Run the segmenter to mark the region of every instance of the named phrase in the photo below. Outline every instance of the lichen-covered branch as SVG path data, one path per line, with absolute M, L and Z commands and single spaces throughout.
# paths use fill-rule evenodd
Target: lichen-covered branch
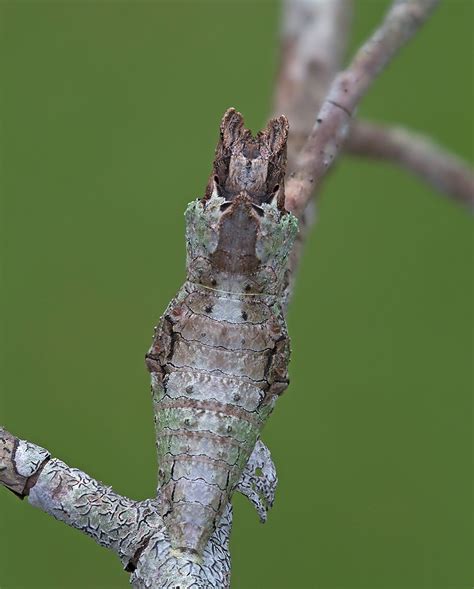
M 149 588 L 227 587 L 230 574 L 230 559 L 228 547 L 232 516 L 230 504 L 226 509 L 221 520 L 209 542 L 204 553 L 202 563 L 197 564 L 172 553 L 163 521 L 158 512 L 155 500 L 135 501 L 121 496 L 83 472 L 51 457 L 47 451 L 37 445 L 18 439 L 0 427 L 0 483 L 22 498 L 27 496 L 29 503 L 90 536 L 99 544 L 116 552 L 126 570 L 133 573 L 131 580 L 134 587 Z
M 0 483 L 22 499 L 29 494 L 31 488 L 36 482 L 40 474 L 44 467 L 50 459 L 50 455 L 48 451 L 38 446 L 17 438 L 2 428 L 0 426 Z
M 114 551 L 119 556 L 126 571 L 132 572 L 131 582 L 134 587 L 154 589 L 200 587 L 227 587 L 230 576 L 230 555 L 228 546 L 232 517 L 230 504 L 226 509 L 204 552 L 202 562 L 197 564 L 184 555 L 176 554 L 171 548 L 165 526 L 155 499 L 136 501 L 120 496 L 111 489 L 96 481 L 78 469 L 72 468 L 57 459 L 51 459 L 44 467 L 36 483 L 31 489 L 28 497 L 30 503 L 91 537 L 99 544 Z
M 78 469 L 70 467 L 60 460 L 50 457 L 49 452 L 34 444 L 17 438 L 0 428 L 0 483 L 22 498 L 27 497 L 30 504 L 92 537 L 97 543 L 116 552 L 126 568 L 130 568 L 137 553 L 149 537 L 162 526 L 153 501 L 136 502 L 117 494 L 110 488 L 97 481 Z
M 473 209 L 474 205 L 474 173 L 467 163 L 434 143 L 430 138 L 399 126 L 389 126 L 377 124 L 366 121 L 355 121 L 353 125 L 344 150 L 350 154 L 384 160 L 397 164 L 427 182 L 439 192 Z
M 229 541 L 232 524 L 232 508 L 230 502 L 226 507 L 219 523 L 204 550 L 202 561 L 198 562 L 172 550 L 164 526 L 152 536 L 141 553 L 135 569 L 131 577 L 131 583 L 135 589 L 208 589 L 212 588 L 227 589 L 230 585 L 230 575 L 231 565 L 229 547 Z
M 413 37 L 419 28 L 429 17 L 439 0 L 396 0 L 392 5 L 382 24 L 356 54 L 348 68 L 336 77 L 322 106 L 307 140 L 298 157 L 296 173 L 287 183 L 286 198 L 286 208 L 298 216 L 302 214 L 312 194 L 320 187 L 322 179 L 341 151 L 349 132 L 353 114 L 360 101 L 375 79 L 406 42 Z
M 90 536 L 99 544 L 114 551 L 120 558 L 126 571 L 132 572 L 131 581 L 135 588 L 160 589 L 180 587 L 180 589 L 218 587 L 224 589 L 230 585 L 230 564 L 229 542 L 232 520 L 232 507 L 228 504 L 204 551 L 202 561 L 198 563 L 172 550 L 163 520 L 159 514 L 156 500 L 134 501 L 120 495 L 80 470 L 69 466 L 57 459 L 51 457 L 48 451 L 32 443 L 17 438 L 0 427 L 0 483 L 21 498 L 27 498 L 30 504 Z M 269 452 L 262 442 L 258 441 L 236 490 L 247 496 L 256 507 L 261 519 L 265 519 L 267 510 L 273 503 L 277 479 L 274 466 Z

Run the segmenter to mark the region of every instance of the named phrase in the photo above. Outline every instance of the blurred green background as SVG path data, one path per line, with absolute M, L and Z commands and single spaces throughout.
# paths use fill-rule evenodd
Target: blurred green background
M 277 63 L 278 2 L 112 2 L 2 2 L 2 261 L 3 265 L 1 422 L 12 432 L 47 447 L 52 453 L 132 497 L 145 498 L 154 494 L 156 472 L 149 384 L 143 360 L 155 323 L 184 277 L 183 212 L 187 203 L 204 192 L 222 113 L 231 104 L 243 112 L 250 127 L 257 130 L 266 122 Z M 274 456 L 280 479 L 276 503 L 265 527 L 245 499 L 237 496 L 232 541 L 234 589 L 462 589 L 472 587 L 471 420 L 473 307 L 472 222 L 466 212 L 402 171 L 383 164 L 346 158 L 327 181 L 318 226 L 309 240 L 289 318 L 293 347 L 290 388 L 280 401 L 262 437 Z M 473 156 L 472 30 L 474 2 L 453 0 L 446 3 L 375 85 L 359 111 L 374 119 L 401 122 L 428 133 L 467 159 Z M 0 588 L 126 588 L 129 580 L 115 556 L 0 488 Z M 356 47 L 380 19 L 388 2 L 357 1 L 351 48 Z

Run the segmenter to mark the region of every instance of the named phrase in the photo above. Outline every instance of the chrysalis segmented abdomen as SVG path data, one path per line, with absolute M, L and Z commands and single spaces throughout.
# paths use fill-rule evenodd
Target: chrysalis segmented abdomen
M 241 115 L 232 109 L 224 116 L 214 167 L 205 197 L 190 204 L 186 210 L 187 280 L 161 319 L 146 359 L 151 373 L 159 468 L 158 495 L 161 511 L 172 547 L 200 557 L 241 476 L 275 400 L 288 384 L 289 343 L 282 307 L 287 261 L 297 230 L 297 220 L 284 210 L 284 175 L 288 124 L 284 117 L 270 121 L 266 129 L 254 137 L 244 127 Z
M 269 305 L 273 297 L 256 297 L 221 294 L 187 283 L 175 302 L 170 305 L 157 330 L 155 346 L 148 353 L 149 367 L 154 361 L 160 363 L 160 371 L 152 373 L 157 435 L 160 495 L 163 514 L 173 547 L 200 554 L 220 517 L 252 451 L 262 426 L 272 407 L 274 396 L 286 387 L 286 369 L 281 373 L 281 364 L 286 368 L 288 352 L 286 330 L 282 318 L 277 318 Z M 161 349 L 163 340 L 167 342 L 166 349 Z

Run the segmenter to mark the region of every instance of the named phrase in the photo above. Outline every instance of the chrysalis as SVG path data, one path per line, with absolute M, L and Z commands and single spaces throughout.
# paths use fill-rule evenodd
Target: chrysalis
M 223 116 L 213 169 L 204 198 L 191 202 L 186 211 L 187 275 L 183 286 L 169 305 L 156 328 L 152 345 L 146 356 L 147 367 L 151 373 L 159 468 L 158 492 L 161 511 L 173 549 L 199 558 L 235 488 L 254 448 L 260 432 L 278 397 L 288 386 L 289 340 L 282 308 L 288 258 L 297 230 L 297 219 L 284 209 L 284 180 L 288 123 L 284 116 L 271 120 L 265 129 L 254 137 L 244 126 L 242 116 L 232 108 Z

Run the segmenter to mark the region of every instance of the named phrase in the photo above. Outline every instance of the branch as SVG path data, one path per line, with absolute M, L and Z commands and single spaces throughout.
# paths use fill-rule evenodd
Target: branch
M 364 121 L 356 121 L 353 125 L 345 147 L 347 153 L 390 161 L 401 166 L 432 185 L 438 191 L 474 210 L 474 173 L 467 163 L 435 144 L 427 137 L 400 127 L 394 127 L 384 126 Z
M 226 510 L 204 553 L 203 563 L 198 564 L 178 555 L 173 554 L 167 538 L 163 521 L 157 510 L 156 500 L 134 501 L 121 496 L 81 471 L 70 467 L 58 459 L 51 458 L 49 452 L 34 444 L 17 438 L 0 427 L 0 483 L 21 498 L 27 497 L 30 504 L 90 536 L 99 544 L 117 553 L 127 571 L 134 572 L 131 579 L 133 587 L 144 588 L 173 587 L 182 583 L 182 587 L 192 586 L 194 581 L 200 587 L 227 587 L 230 571 L 230 559 L 228 547 L 232 516 L 230 504 Z
M 151 540 L 141 554 L 131 580 L 135 588 L 149 588 L 149 579 L 156 578 L 156 583 L 153 587 L 170 589 L 181 588 L 205 589 L 210 588 L 228 589 L 230 585 L 231 562 L 229 548 L 229 541 L 232 525 L 232 507 L 230 501 L 226 506 L 217 528 L 212 535 L 204 550 L 202 562 L 195 561 L 185 553 L 177 553 L 171 549 L 168 536 L 163 527 Z M 266 522 L 268 510 L 273 506 L 277 482 L 276 470 L 269 451 L 261 440 L 257 441 L 235 490 L 247 497 L 256 509 L 262 523 Z
M 274 117 L 283 113 L 288 117 L 290 125 L 288 141 L 288 171 L 294 171 L 297 155 L 304 144 L 314 119 L 314 113 L 320 109 L 332 81 L 339 70 L 345 53 L 351 23 L 352 7 L 352 0 L 284 0 L 280 47 L 280 65 L 274 97 Z M 299 220 L 299 231 L 289 259 L 288 270 L 288 282 L 285 292 L 285 306 L 287 305 L 293 290 L 296 273 L 306 237 L 315 220 L 315 203 L 311 199 Z
M 159 513 L 157 500 L 134 501 L 119 495 L 110 488 L 95 480 L 83 472 L 51 457 L 48 451 L 32 443 L 19 439 L 0 427 L 0 483 L 22 499 L 27 497 L 30 504 L 90 536 L 99 544 L 114 551 L 120 558 L 126 571 L 132 572 L 131 582 L 135 588 L 194 587 L 228 587 L 230 583 L 230 563 L 229 542 L 232 523 L 232 506 L 228 504 L 218 525 L 205 548 L 202 562 L 198 563 L 184 554 L 176 553 L 171 549 L 163 519 Z M 277 479 L 270 453 L 261 441 L 258 441 L 236 489 L 248 497 L 257 509 L 261 521 L 265 521 L 267 511 L 273 503 Z
M 184 589 L 191 588 L 195 589 L 216 587 L 224 589 L 230 587 L 230 573 L 231 565 L 229 547 L 229 541 L 232 524 L 232 508 L 230 502 L 226 507 L 218 526 L 208 542 L 204 551 L 202 562 L 197 562 L 182 554 L 174 553 L 170 546 L 167 533 L 163 524 L 158 533 L 153 536 L 140 554 L 136 567 L 131 577 L 131 583 L 135 589 L 170 589 L 179 588 Z
M 301 216 L 313 192 L 319 189 L 322 179 L 339 154 L 348 135 L 353 112 L 374 80 L 406 42 L 410 40 L 420 27 L 428 19 L 439 0 L 396 0 L 387 14 L 381 26 L 358 51 L 348 69 L 338 74 L 331 87 L 306 143 L 298 157 L 297 172 L 288 180 L 285 207 L 298 216 Z
M 351 20 L 352 10 L 352 0 L 285 0 L 283 7 L 280 48 L 280 64 L 274 98 L 274 117 L 285 113 L 290 123 L 290 131 L 288 141 L 288 169 L 293 170 L 296 156 L 302 147 L 313 124 L 314 116 L 322 104 L 329 87 L 340 67 L 345 53 Z
M 72 468 L 61 461 L 51 457 L 48 451 L 32 443 L 18 439 L 0 427 L 0 483 L 12 491 L 21 498 L 28 497 L 29 503 L 45 512 L 92 537 L 97 543 L 116 552 L 127 570 L 131 570 L 134 559 L 145 541 L 158 529 L 164 526 L 160 521 L 153 501 L 136 502 L 116 494 L 111 488 L 105 486 L 78 469 Z

